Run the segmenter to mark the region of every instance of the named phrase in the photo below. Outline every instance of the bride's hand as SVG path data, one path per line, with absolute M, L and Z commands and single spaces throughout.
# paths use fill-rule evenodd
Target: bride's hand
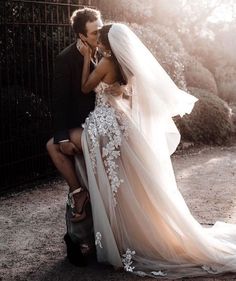
M 92 54 L 92 51 L 89 45 L 85 42 L 81 41 L 80 43 L 79 50 L 81 54 L 85 57 L 86 57 L 86 56 L 90 58 Z

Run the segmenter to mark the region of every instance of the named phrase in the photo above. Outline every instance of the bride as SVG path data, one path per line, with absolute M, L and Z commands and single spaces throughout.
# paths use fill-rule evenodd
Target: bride
M 236 272 L 236 225 L 218 222 L 211 228 L 204 228 L 194 219 L 177 187 L 170 156 L 175 151 L 180 139 L 179 133 L 172 119 L 173 116 L 190 113 L 197 99 L 179 89 L 169 77 L 149 51 L 129 28 L 123 24 L 117 23 L 104 26 L 101 30 L 99 40 L 99 47 L 104 55 L 93 72 L 89 75 L 90 57 L 90 48 L 83 43 L 80 50 L 84 56 L 84 63 L 82 79 L 82 90 L 85 94 L 96 88 L 96 105 L 94 111 L 90 113 L 85 122 L 81 140 L 86 166 L 88 178 L 88 187 L 91 200 L 98 262 L 107 262 L 115 267 L 121 267 L 140 276 L 160 277 L 169 279 L 222 273 L 227 271 Z M 83 211 L 86 211 L 86 200 Z

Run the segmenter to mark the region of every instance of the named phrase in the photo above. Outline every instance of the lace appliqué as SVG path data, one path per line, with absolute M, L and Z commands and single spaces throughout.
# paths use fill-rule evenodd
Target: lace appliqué
M 120 129 L 122 133 L 122 136 L 126 138 L 127 140 L 128 136 L 129 122 L 125 114 L 123 113 L 125 112 L 120 111 L 116 111 L 116 118 L 118 122 Z
M 151 274 L 155 276 L 163 276 L 163 277 L 167 275 L 167 273 L 165 273 L 160 270 L 158 271 L 152 271 Z
M 119 112 L 112 108 L 109 103 L 106 95 L 102 93 L 104 86 L 95 90 L 98 91 L 96 98 L 96 106 L 94 111 L 90 113 L 89 117 L 86 118 L 85 125 L 87 128 L 89 139 L 90 151 L 89 151 L 93 169 L 96 174 L 96 154 L 100 145 L 103 148 L 101 152 L 105 169 L 109 180 L 113 196 L 113 202 L 115 206 L 117 204 L 116 195 L 118 189 L 123 181 L 119 176 L 118 170 L 119 166 L 117 162 L 120 156 L 120 148 L 123 136 L 126 137 L 128 136 L 128 123 L 123 112 Z
M 101 247 L 99 248 L 103 248 L 102 245 L 101 241 L 102 237 L 102 236 L 100 232 L 97 232 L 96 235 L 95 241 L 95 245 Z
M 125 254 L 122 255 L 123 259 L 122 260 L 123 266 L 124 264 L 124 269 L 128 272 L 133 272 L 133 271 L 135 267 L 133 266 L 131 266 L 133 262 L 132 259 L 133 255 L 135 255 L 135 251 L 131 251 L 130 249 L 127 249 Z
M 90 156 L 94 172 L 96 174 L 96 151 L 99 146 L 100 142 L 102 146 L 102 151 L 101 151 L 104 164 L 106 171 L 110 184 L 113 195 L 114 201 L 114 205 L 117 204 L 115 196 L 118 188 L 123 181 L 122 179 L 119 179 L 118 167 L 117 161 L 120 155 L 120 147 L 121 143 L 122 135 L 121 129 L 116 119 L 115 112 L 113 108 L 105 106 L 99 106 L 92 112 L 88 118 L 87 123 L 87 128 L 89 137 L 90 145 Z
M 165 273 L 162 271 L 161 270 L 157 271 L 146 272 L 142 271 L 135 271 L 135 266 L 132 266 L 133 262 L 132 260 L 133 256 L 137 253 L 133 250 L 133 251 L 128 248 L 125 254 L 122 255 L 122 261 L 124 268 L 127 272 L 131 272 L 141 277 L 151 277 L 155 276 L 156 277 L 158 276 L 163 277 L 167 275 L 167 273 Z
M 212 266 L 203 265 L 202 268 L 204 270 L 211 274 L 217 274 L 218 272 L 218 270 Z
M 159 276 L 163 277 L 167 275 L 167 273 L 165 273 L 160 270 L 158 271 L 153 271 L 149 273 L 146 273 L 142 271 L 134 271 L 133 273 L 141 277 L 151 277 L 155 276 L 155 277 Z

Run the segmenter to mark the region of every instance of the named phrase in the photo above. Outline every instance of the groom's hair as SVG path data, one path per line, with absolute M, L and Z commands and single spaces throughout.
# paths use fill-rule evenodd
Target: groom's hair
M 87 8 L 79 9 L 75 10 L 72 15 L 70 19 L 71 25 L 73 30 L 77 36 L 81 33 L 85 36 L 87 36 L 86 23 L 89 22 L 93 22 L 101 18 L 101 14 L 98 10 L 85 7 Z

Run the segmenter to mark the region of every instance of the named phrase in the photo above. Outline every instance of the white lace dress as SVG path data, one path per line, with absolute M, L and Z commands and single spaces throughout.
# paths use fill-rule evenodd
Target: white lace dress
M 122 267 L 126 270 L 142 276 L 162 277 L 171 279 L 189 276 L 201 276 L 209 274 L 216 274 L 228 271 L 236 271 L 236 225 L 218 222 L 211 228 L 204 228 L 194 219 L 177 187 L 169 154 L 164 147 L 155 148 L 155 153 L 139 132 L 132 121 L 128 104 L 121 96 L 112 95 L 111 86 L 101 81 L 97 89 L 96 107 L 86 120 L 82 137 L 82 143 L 88 178 L 88 186 L 91 198 L 98 261 L 108 263 L 116 267 Z M 158 155 L 162 158 L 160 162 Z

